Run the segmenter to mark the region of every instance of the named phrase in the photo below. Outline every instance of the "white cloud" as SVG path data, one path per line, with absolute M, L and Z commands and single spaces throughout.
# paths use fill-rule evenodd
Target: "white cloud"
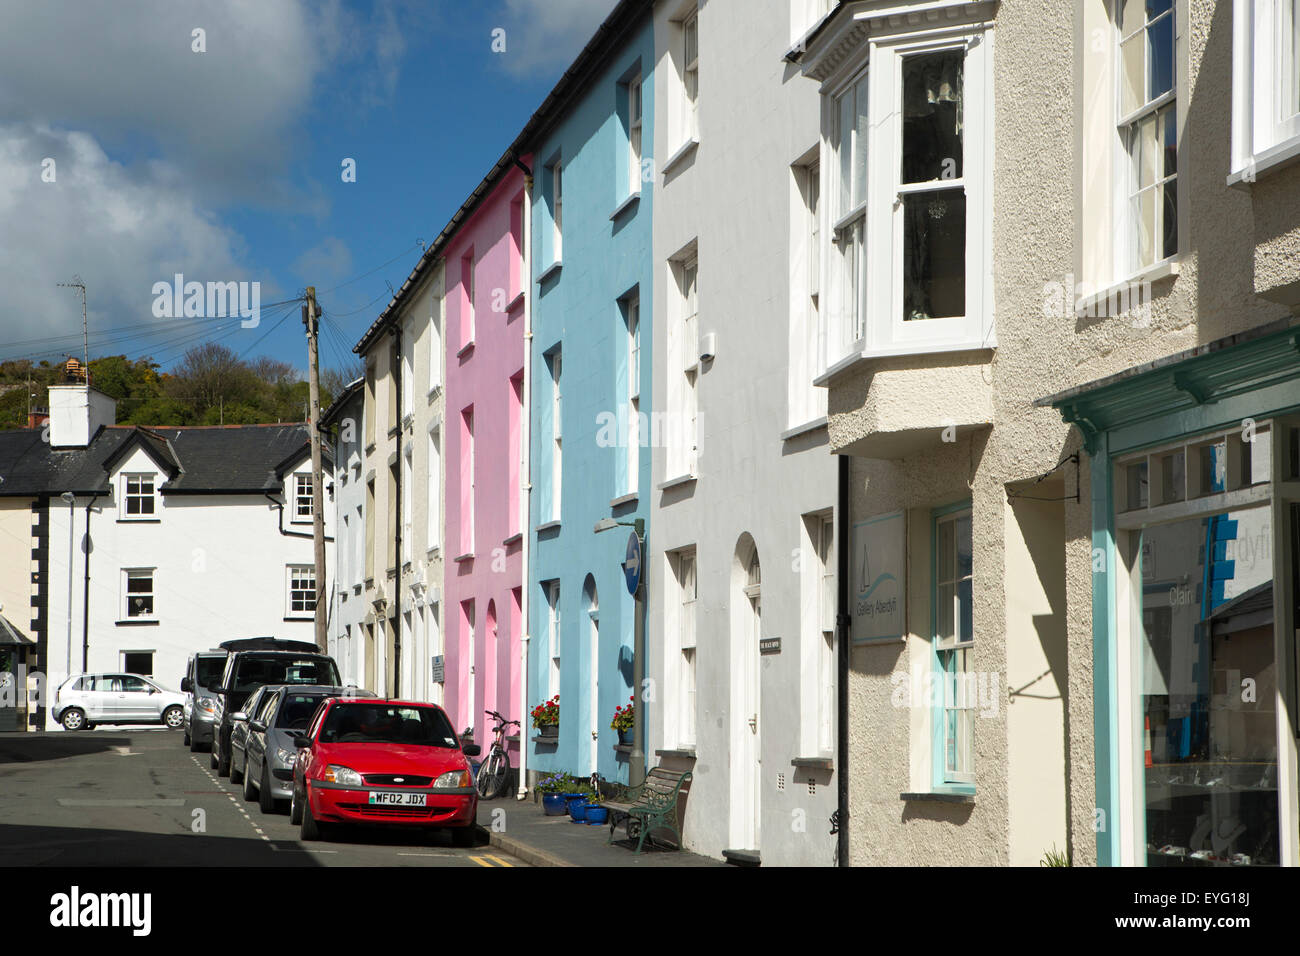
M 506 51 L 502 56 L 503 65 L 511 73 L 519 75 L 539 70 L 566 68 L 591 38 L 599 26 L 614 8 L 618 0 L 505 0 L 501 26 L 506 30 Z
M 151 284 L 182 272 L 189 281 L 263 280 L 263 302 L 274 291 L 265 280 L 241 267 L 242 240 L 195 201 L 170 167 L 158 162 L 131 169 L 110 159 L 95 139 L 85 133 L 0 123 L 0 246 L 6 251 L 0 258 L 0 356 L 31 355 L 50 346 L 11 344 L 81 331 L 80 303 L 74 291 L 56 287 L 79 272 L 87 287 L 91 329 L 107 329 L 153 320 Z M 42 182 L 42 158 L 56 156 L 55 182 Z
M 306 283 L 312 283 L 321 287 L 345 280 L 353 271 L 353 260 L 349 248 L 341 238 L 332 236 L 323 239 L 314 246 L 301 254 L 292 264 L 292 271 Z

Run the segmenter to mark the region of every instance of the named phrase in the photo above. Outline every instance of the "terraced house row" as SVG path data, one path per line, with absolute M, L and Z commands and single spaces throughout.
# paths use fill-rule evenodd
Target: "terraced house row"
M 337 537 L 330 646 L 349 678 L 379 691 L 437 701 L 485 747 L 491 709 L 524 724 L 510 751 L 521 791 L 555 770 L 633 784 L 653 765 L 692 771 L 681 827 L 688 848 L 745 864 L 1035 864 L 1050 850 L 1097 865 L 1295 865 L 1300 859 L 1297 669 L 1300 525 L 1300 9 L 1296 0 L 661 0 L 622 0 L 442 232 L 356 347 L 368 371 L 331 409 Z M 543 735 L 527 715 L 558 694 L 559 735 Z M 637 732 L 620 745 L 610 718 L 635 697 Z

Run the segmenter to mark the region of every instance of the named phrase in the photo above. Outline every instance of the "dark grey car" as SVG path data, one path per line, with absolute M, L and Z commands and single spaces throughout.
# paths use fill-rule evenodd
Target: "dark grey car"
M 281 803 L 291 800 L 293 772 L 297 754 L 294 738 L 306 732 L 312 718 L 322 701 L 332 697 L 376 697 L 372 692 L 339 686 L 315 685 L 270 685 L 261 689 L 259 701 L 250 700 L 245 722 L 237 723 L 232 736 L 231 771 L 232 783 L 243 777 L 243 793 L 246 800 L 257 799 L 262 812 L 271 813 Z

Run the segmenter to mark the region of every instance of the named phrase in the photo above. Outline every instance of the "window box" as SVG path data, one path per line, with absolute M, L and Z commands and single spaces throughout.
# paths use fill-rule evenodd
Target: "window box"
M 915 792 L 900 794 L 900 800 L 911 802 L 938 802 L 954 804 L 975 805 L 975 792 L 951 791 Z
M 818 756 L 816 757 L 796 757 L 791 760 L 791 766 L 802 769 L 817 770 L 829 772 L 833 770 L 834 763 L 833 758 L 829 757 Z

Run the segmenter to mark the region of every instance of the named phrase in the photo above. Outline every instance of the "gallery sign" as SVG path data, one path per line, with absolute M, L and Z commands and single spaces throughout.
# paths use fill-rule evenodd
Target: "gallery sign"
M 906 592 L 906 519 L 903 511 L 867 518 L 853 525 L 850 572 L 851 636 L 853 644 L 902 640 L 906 632 L 905 608 Z

